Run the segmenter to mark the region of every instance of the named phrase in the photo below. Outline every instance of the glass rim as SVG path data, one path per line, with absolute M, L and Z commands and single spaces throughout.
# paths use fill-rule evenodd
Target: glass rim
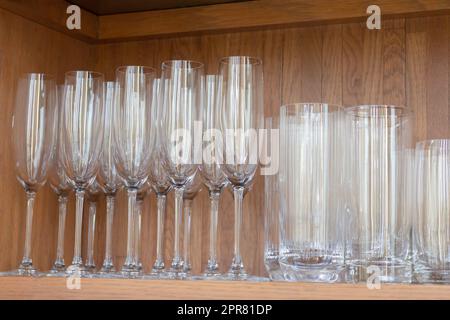
M 444 138 L 440 139 L 429 139 L 420 141 L 416 143 L 416 149 L 419 150 L 428 150 L 434 148 L 444 148 L 450 150 L 450 139 L 447 139 Z
M 187 67 L 176 67 L 176 68 L 181 69 L 190 69 L 194 70 L 204 68 L 204 63 L 194 60 L 173 59 L 171 60 L 165 60 L 161 63 L 161 67 L 162 69 L 165 68 L 174 69 L 175 67 L 172 65 L 177 62 L 182 62 L 187 63 L 191 66 Z
M 104 78 L 104 74 L 96 71 L 86 70 L 71 70 L 73 71 L 69 71 L 65 72 L 65 77 L 76 77 L 76 74 L 79 73 L 88 73 L 93 79 Z
M 328 110 L 327 109 L 326 113 L 337 112 L 335 111 L 342 112 L 344 109 L 343 105 L 336 104 L 332 104 L 321 102 L 297 102 L 293 103 L 290 103 L 281 105 L 280 110 L 286 110 L 287 113 L 298 112 L 295 108 L 301 107 L 304 109 L 308 106 L 313 106 L 313 110 L 312 113 L 318 113 L 323 112 L 323 110 L 319 110 L 315 111 L 314 112 L 315 108 L 319 107 L 321 108 L 326 105 Z M 281 113 L 280 115 L 277 117 L 281 117 Z
M 397 115 L 403 117 L 413 114 L 413 111 L 405 106 L 401 105 L 383 104 L 365 104 L 361 105 L 358 105 L 346 107 L 344 109 L 345 112 L 349 114 L 362 117 L 369 116 L 369 114 L 367 115 L 362 115 L 356 114 L 359 112 L 357 111 L 379 110 L 385 110 L 402 111 L 400 112 L 402 113 Z
M 125 70 L 128 68 L 142 68 L 143 72 L 143 74 L 148 74 L 155 73 L 156 75 L 156 69 L 152 67 L 139 65 L 124 65 L 116 68 L 115 72 L 118 73 L 125 73 Z
M 27 72 L 29 73 L 25 73 L 21 74 L 19 78 L 22 79 L 28 78 L 43 77 L 43 78 L 45 81 L 50 80 L 55 80 L 55 77 L 51 74 L 47 73 L 31 72 Z
M 219 64 L 232 64 L 232 63 L 228 62 L 232 59 L 236 59 L 236 61 L 238 57 L 240 61 L 242 59 L 244 58 L 247 59 L 251 62 L 250 65 L 262 65 L 262 59 L 257 57 L 252 56 L 248 56 L 242 55 L 244 56 L 232 55 L 234 56 L 229 56 L 223 57 L 219 59 Z M 238 63 L 234 63 L 235 64 L 237 64 L 239 64 Z M 239 63 L 240 64 L 244 64 L 243 63 Z

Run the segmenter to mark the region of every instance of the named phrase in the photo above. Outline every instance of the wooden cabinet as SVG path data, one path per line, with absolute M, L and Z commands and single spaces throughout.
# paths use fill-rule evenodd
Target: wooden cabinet
M 366 104 L 389 104 L 404 105 L 414 110 L 417 139 L 449 137 L 450 21 L 450 1 L 378 1 L 382 11 L 382 30 L 368 30 L 365 23 L 368 1 L 345 0 L 339 1 L 284 0 L 280 1 L 262 0 L 169 10 L 99 16 L 83 10 L 81 14 L 81 31 L 70 31 L 65 28 L 67 2 L 60 0 L 36 0 L 22 1 L 0 0 L 0 174 L 0 270 L 13 269 L 21 258 L 25 218 L 25 195 L 15 177 L 10 145 L 10 126 L 16 80 L 20 73 L 33 71 L 53 73 L 61 84 L 66 71 L 77 69 L 91 69 L 104 73 L 106 80 L 113 80 L 115 68 L 122 65 L 138 64 L 159 68 L 162 61 L 173 58 L 203 61 L 209 74 L 217 72 L 219 58 L 229 55 L 250 55 L 262 58 L 264 64 L 265 116 L 277 114 L 280 104 L 304 101 L 321 101 L 345 105 Z M 244 199 L 243 256 L 249 273 L 265 276 L 263 262 L 263 179 L 258 175 L 254 189 Z M 38 193 L 34 220 L 33 259 L 40 270 L 50 269 L 56 250 L 57 206 L 56 197 L 47 186 Z M 303 298 L 302 289 L 312 290 L 313 297 L 333 297 L 329 289 L 343 287 L 353 297 L 363 294 L 360 286 L 319 286 L 304 284 L 243 284 L 242 297 L 252 298 L 260 289 L 271 297 Z M 207 193 L 203 190 L 194 201 L 192 238 L 193 272 L 198 274 L 207 263 L 209 206 Z M 231 195 L 227 190 L 221 199 L 219 217 L 219 255 L 222 272 L 228 268 L 232 255 L 233 223 L 233 204 Z M 132 288 L 148 286 L 152 290 L 163 290 L 168 297 L 187 297 L 185 292 L 197 292 L 196 288 L 213 288 L 217 286 L 233 291 L 234 284 L 148 283 L 123 280 L 121 287 L 129 286 L 129 294 L 140 291 Z M 146 198 L 143 220 L 142 257 L 147 272 L 155 254 L 156 213 L 155 196 Z M 0 279 L 0 285 L 17 286 L 16 294 L 26 297 L 51 297 L 56 280 Z M 116 266 L 120 266 L 125 258 L 126 242 L 126 203 L 124 194 L 120 194 L 114 224 L 114 254 Z M 105 202 L 101 197 L 98 216 L 95 248 L 97 265 L 102 263 L 105 240 Z M 449 293 L 440 287 L 400 287 L 390 289 L 390 297 L 425 297 L 434 292 Z M 165 232 L 166 263 L 171 255 L 173 240 L 173 196 L 169 195 Z M 66 263 L 71 261 L 74 237 L 74 201 L 71 197 L 67 219 L 66 248 Z M 94 289 L 85 297 L 105 297 L 110 280 L 86 280 Z M 29 283 L 33 284 L 29 293 L 24 289 Z M 177 295 L 176 286 L 186 287 Z

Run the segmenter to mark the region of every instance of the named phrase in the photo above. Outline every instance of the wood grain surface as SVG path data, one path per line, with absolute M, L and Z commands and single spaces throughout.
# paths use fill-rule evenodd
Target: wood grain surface
M 98 31 L 99 27 L 98 22 L 98 17 L 94 14 L 88 11 L 81 9 L 80 12 L 81 29 L 69 30 L 67 27 L 66 22 L 69 16 L 66 11 L 71 4 L 64 0 L 0 0 L 0 8 L 4 9 L 18 15 L 35 22 L 71 36 L 75 38 L 78 38 L 92 43 L 98 41 Z
M 367 7 L 375 3 L 371 0 L 278 0 L 257 0 L 234 3 L 188 8 L 99 16 L 99 25 L 98 40 L 106 41 L 168 35 L 178 35 L 184 33 L 193 33 L 242 29 L 246 28 L 269 27 L 291 24 L 311 24 L 345 22 L 349 20 L 365 20 Z M 383 17 L 419 15 L 435 13 L 448 13 L 450 9 L 450 3 L 446 0 L 378 0 L 376 4 L 381 7 Z
M 0 9 L 0 130 L 0 169 L 2 180 L 0 187 L 0 270 L 12 269 L 19 263 L 23 248 L 25 209 L 25 195 L 15 178 L 13 160 L 10 151 L 10 121 L 12 112 L 15 84 L 20 73 L 30 71 L 43 71 L 55 74 L 59 82 L 63 81 L 65 70 L 93 68 L 104 73 L 107 80 L 113 80 L 115 67 L 130 64 L 140 64 L 159 68 L 162 61 L 174 58 L 204 61 L 207 73 L 217 73 L 219 57 L 230 55 L 248 55 L 263 58 L 265 87 L 265 116 L 276 115 L 282 103 L 319 101 L 349 105 L 368 103 L 392 103 L 406 106 L 415 112 L 416 139 L 449 137 L 449 39 L 450 35 L 449 16 L 414 17 L 383 20 L 381 30 L 369 30 L 360 22 L 303 27 L 295 27 L 184 36 L 93 45 L 77 40 Z M 258 175 L 254 188 L 244 199 L 243 252 L 244 262 L 249 272 L 258 275 L 265 275 L 263 260 L 263 179 Z M 34 220 L 33 255 L 35 265 L 43 271 L 49 268 L 55 256 L 57 216 L 56 196 L 46 186 L 38 195 Z M 193 273 L 201 273 L 207 261 L 209 236 L 209 203 L 207 193 L 204 189 L 194 201 L 192 251 Z M 219 225 L 219 251 L 221 270 L 226 271 L 231 261 L 233 234 L 233 204 L 231 194 L 226 189 L 220 202 Z M 142 253 L 145 270 L 149 270 L 155 255 L 156 211 L 153 193 L 145 201 Z M 113 244 L 116 266 L 120 267 L 125 257 L 126 201 L 123 192 L 118 195 Z M 97 264 L 101 264 L 104 252 L 105 222 L 104 198 L 99 199 L 95 253 Z M 167 208 L 165 253 L 166 263 L 170 263 L 173 241 L 173 196 L 169 195 Z M 73 246 L 73 216 L 74 202 L 72 197 L 69 202 L 66 244 L 66 263 L 71 262 Z
M 311 300 L 315 299 L 338 300 L 381 300 L 394 299 L 415 300 L 419 299 L 428 300 L 448 299 L 450 295 L 450 286 L 434 285 L 382 285 L 380 289 L 369 290 L 364 284 L 327 284 L 268 282 L 259 283 L 255 282 L 192 281 L 168 280 L 89 279 L 81 279 L 79 291 L 75 289 L 69 290 L 66 286 L 66 278 L 40 278 L 36 279 L 22 278 L 0 278 L 0 299 L 68 299 L 72 300 L 83 299 L 113 299 L 160 300 L 164 299 L 195 300 L 209 299 L 258 300 Z

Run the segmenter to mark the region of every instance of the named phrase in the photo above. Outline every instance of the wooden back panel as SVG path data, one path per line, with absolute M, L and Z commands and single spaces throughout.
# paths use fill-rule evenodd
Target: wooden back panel
M 417 139 L 449 137 L 449 16 L 439 16 L 389 20 L 383 21 L 381 30 L 369 31 L 362 22 L 334 25 L 257 30 L 95 45 L 90 46 L 0 10 L 0 104 L 2 108 L 0 132 L 3 138 L 0 142 L 1 156 L 0 213 L 0 269 L 5 270 L 15 267 L 21 257 L 25 210 L 25 196 L 15 179 L 9 142 L 14 84 L 18 73 L 37 68 L 58 74 L 58 79 L 62 81 L 64 72 L 70 69 L 91 67 L 105 74 L 107 80 L 113 80 L 115 67 L 130 64 L 141 64 L 159 68 L 162 61 L 170 59 L 193 59 L 205 62 L 207 74 L 218 72 L 218 58 L 229 55 L 248 55 L 263 58 L 265 87 L 265 116 L 278 114 L 278 108 L 282 103 L 321 101 L 346 105 L 377 103 L 404 105 L 415 110 Z M 264 199 L 263 177 L 258 176 L 253 191 L 246 196 L 244 205 L 243 248 L 244 263 L 250 273 L 264 275 L 263 254 L 263 229 Z M 38 195 L 34 224 L 34 258 L 38 267 L 45 270 L 50 267 L 55 255 L 57 217 L 55 196 L 47 187 Z M 193 202 L 192 259 L 194 274 L 202 271 L 208 259 L 209 217 L 209 203 L 207 193 L 204 189 Z M 222 271 L 226 271 L 231 261 L 233 234 L 233 202 L 229 192 L 225 191 L 220 203 L 219 224 L 220 262 Z M 146 199 L 143 221 L 143 259 L 146 271 L 150 268 L 155 256 L 156 211 L 155 198 L 153 194 Z M 126 195 L 122 192 L 118 195 L 116 217 L 114 225 L 114 251 L 117 267 L 122 264 L 126 253 Z M 100 265 L 103 258 L 105 230 L 105 204 L 102 196 L 98 211 L 96 245 L 96 262 Z M 173 245 L 173 195 L 169 195 L 165 228 L 166 236 L 165 247 L 166 263 L 169 264 Z M 73 199 L 71 199 L 67 224 L 66 263 L 70 263 L 73 249 Z

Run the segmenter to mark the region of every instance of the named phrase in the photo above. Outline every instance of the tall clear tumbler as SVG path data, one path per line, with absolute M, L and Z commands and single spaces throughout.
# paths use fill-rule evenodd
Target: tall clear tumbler
M 346 108 L 347 135 L 346 142 L 347 183 L 350 188 L 348 202 L 348 242 L 347 250 L 349 270 L 349 281 L 367 281 L 376 277 L 382 282 L 410 282 L 411 276 L 410 263 L 408 257 L 410 245 L 410 221 L 402 208 L 402 176 L 407 157 L 403 156 L 407 148 L 411 146 L 412 140 L 412 113 L 404 108 L 388 105 L 366 105 Z
M 264 264 L 267 272 L 271 280 L 283 280 L 284 278 L 280 267 L 279 260 L 280 228 L 280 202 L 279 177 L 278 173 L 279 167 L 277 167 L 279 156 L 279 136 L 276 132 L 279 128 L 279 117 L 270 117 L 265 119 L 265 127 L 267 131 L 265 138 L 265 151 L 267 156 L 270 155 L 265 164 L 270 172 L 266 172 L 264 176 L 264 228 Z
M 419 142 L 416 147 L 417 154 L 418 180 L 417 214 L 413 222 L 413 229 L 415 250 L 414 269 L 414 278 L 416 282 L 435 283 L 450 283 L 450 140 L 446 139 L 439 140 L 431 140 Z
M 344 255 L 344 239 L 343 218 L 345 211 L 343 184 L 343 159 L 342 155 L 343 135 L 343 110 L 339 106 L 317 103 L 298 103 L 280 107 L 280 156 L 279 187 L 281 214 L 280 229 L 281 227 L 280 266 L 286 280 L 293 281 L 332 282 L 340 280 L 345 270 Z

